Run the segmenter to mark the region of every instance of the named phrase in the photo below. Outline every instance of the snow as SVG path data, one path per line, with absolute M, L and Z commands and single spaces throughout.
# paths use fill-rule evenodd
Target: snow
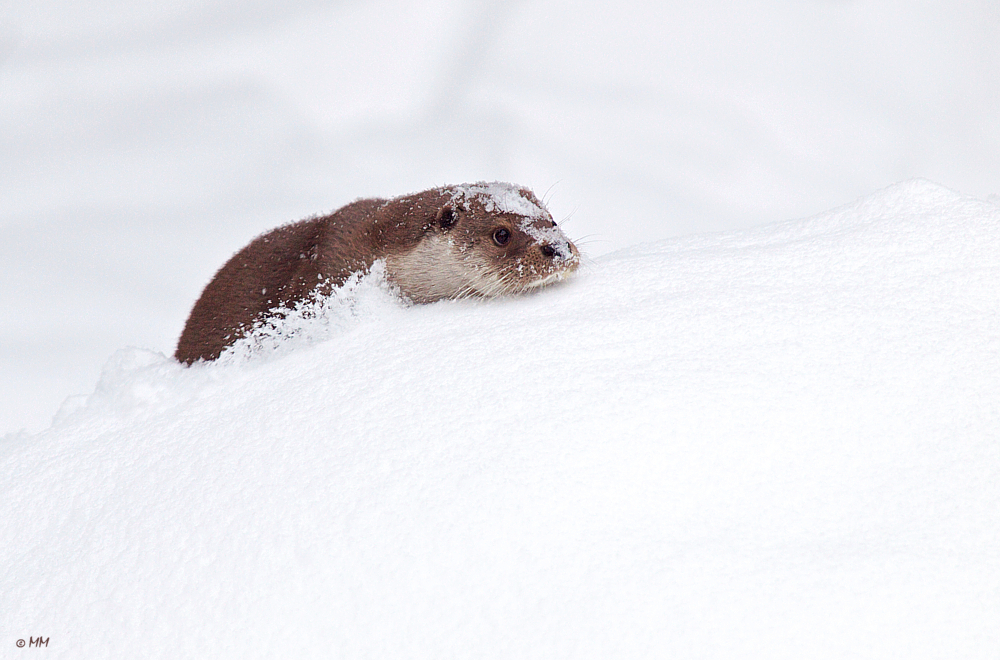
M 461 200 L 473 198 L 479 201 L 487 212 L 498 211 L 504 213 L 518 214 L 523 216 L 527 219 L 551 219 L 551 215 L 544 209 L 522 195 L 518 187 L 510 183 L 494 181 L 495 182 L 480 182 L 456 186 L 451 200 Z
M 325 3 L 304 1 L 125 3 L 104 0 L 13 0 L 0 6 L 0 650 L 13 658 L 17 640 L 46 635 L 50 657 L 340 657 L 995 658 L 1000 656 L 1000 333 L 999 124 L 1000 10 L 995 2 L 768 0 L 598 3 L 560 0 Z M 265 328 L 214 364 L 183 368 L 169 359 L 190 308 L 211 275 L 237 250 L 263 231 L 366 197 L 387 198 L 444 184 L 497 180 L 529 186 L 585 255 L 574 277 L 520 298 L 405 306 L 375 272 Z
M 757 228 L 648 242 L 595 258 L 570 280 L 520 298 L 404 307 L 375 275 L 354 280 L 320 316 L 302 324 L 288 345 L 273 341 L 222 363 L 183 368 L 158 351 L 123 348 L 109 361 L 92 395 L 71 399 L 44 433 L 7 435 L 0 443 L 0 644 L 44 633 L 51 657 L 116 658 L 124 648 L 147 657 L 359 657 L 995 658 L 1000 647 L 1000 402 L 999 207 L 923 179 L 889 187 L 819 216 Z
M 257 323 L 250 334 L 223 351 L 218 360 L 218 364 L 241 364 L 267 356 L 282 355 L 330 338 L 350 327 L 360 318 L 369 319 L 391 308 L 386 304 L 392 302 L 402 304 L 407 302 L 395 287 L 388 283 L 385 272 L 385 260 L 375 260 L 369 271 L 352 274 L 343 285 L 334 288 L 328 296 L 315 294 L 307 300 L 297 302 L 292 308 L 284 307 L 277 309 L 278 314 Z
M 0 432 L 44 430 L 65 398 L 90 392 L 110 354 L 129 345 L 169 354 L 201 289 L 231 255 L 263 231 L 367 197 L 387 198 L 444 184 L 500 180 L 526 185 L 542 198 L 561 227 L 592 257 L 676 236 L 739 229 L 811 215 L 919 176 L 982 199 L 999 193 L 1000 133 L 995 103 L 1000 96 L 1000 8 L 994 0 L 951 2 L 784 0 L 647 2 L 443 0 L 415 3 L 393 0 L 329 3 L 310 1 L 124 3 L 110 0 L 10 0 L 0 5 L 0 337 Z

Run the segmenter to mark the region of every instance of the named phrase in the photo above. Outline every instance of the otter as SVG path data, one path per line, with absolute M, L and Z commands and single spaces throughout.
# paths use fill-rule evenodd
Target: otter
M 376 260 L 384 260 L 387 278 L 408 299 L 417 304 L 464 297 L 491 297 L 522 293 L 561 280 L 576 270 L 581 260 L 578 249 L 557 226 L 542 202 L 529 189 L 503 182 L 480 182 L 437 188 L 401 197 L 360 199 L 324 216 L 316 216 L 279 227 L 258 237 L 224 264 L 197 299 L 179 340 L 174 358 L 185 364 L 213 360 L 268 317 L 330 291 L 356 273 L 368 271 Z

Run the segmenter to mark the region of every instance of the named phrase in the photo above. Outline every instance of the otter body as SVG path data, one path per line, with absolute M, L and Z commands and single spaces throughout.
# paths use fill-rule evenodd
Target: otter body
M 285 225 L 256 238 L 227 262 L 206 287 L 189 315 L 174 357 L 187 365 L 199 360 L 213 360 L 271 314 L 339 286 L 353 273 L 367 271 L 377 259 L 385 259 L 387 277 L 407 298 L 418 303 L 470 296 L 489 297 L 523 292 L 565 277 L 579 266 L 579 251 L 554 223 L 550 214 L 530 190 L 498 182 L 443 187 L 391 199 L 361 199 L 327 215 Z

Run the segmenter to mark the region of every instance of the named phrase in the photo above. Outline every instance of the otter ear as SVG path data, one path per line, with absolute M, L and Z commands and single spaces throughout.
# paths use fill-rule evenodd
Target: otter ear
M 453 207 L 446 205 L 439 210 L 436 218 L 439 225 L 443 230 L 448 230 L 455 225 L 458 219 L 458 215 Z

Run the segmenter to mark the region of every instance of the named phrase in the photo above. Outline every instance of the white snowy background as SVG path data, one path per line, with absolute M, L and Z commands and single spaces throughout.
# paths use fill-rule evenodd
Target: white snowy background
M 0 6 L 0 566 L 0 657 L 20 657 L 15 640 L 45 634 L 52 657 L 263 657 L 872 657 L 996 658 L 1000 651 L 1000 190 L 1000 6 L 993 2 L 559 3 L 555 2 L 115 3 L 16 0 Z M 192 303 L 223 261 L 260 231 L 355 199 L 481 179 L 513 180 L 536 189 L 590 258 L 575 280 L 524 299 L 404 308 L 373 277 L 344 292 L 323 318 L 272 354 L 184 370 L 168 359 Z
M 109 354 L 126 345 L 170 353 L 191 305 L 215 270 L 254 235 L 281 223 L 339 206 L 359 196 L 402 194 L 445 183 L 501 178 L 534 187 L 593 257 L 624 247 L 678 235 L 739 228 L 815 214 L 908 178 L 923 177 L 980 199 L 1000 192 L 1000 8 L 996 2 L 829 1 L 673 2 L 206 2 L 10 0 L 0 5 L 0 395 L 0 430 L 42 430 L 67 395 L 89 392 Z

